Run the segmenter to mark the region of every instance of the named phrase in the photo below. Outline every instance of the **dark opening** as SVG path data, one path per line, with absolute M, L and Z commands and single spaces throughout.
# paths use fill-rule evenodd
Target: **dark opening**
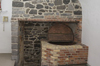
M 49 43 L 57 45 L 75 45 L 77 43 L 75 42 L 49 42 Z

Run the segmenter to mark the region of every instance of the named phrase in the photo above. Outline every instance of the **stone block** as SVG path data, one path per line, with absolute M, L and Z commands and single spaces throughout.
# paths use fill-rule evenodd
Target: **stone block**
M 61 5 L 63 6 L 57 6 L 57 9 L 62 10 L 64 10 L 66 8 L 65 5 Z
M 13 2 L 12 6 L 15 7 L 23 7 L 24 6 L 23 2 L 19 2 L 13 1 Z
M 18 22 L 11 22 L 11 26 L 13 27 L 14 26 L 18 26 L 19 25 Z
M 43 8 L 43 5 L 39 4 L 38 3 L 36 8 L 39 9 Z
M 37 13 L 40 15 L 42 15 L 42 13 Z
M 54 13 L 44 13 L 44 15 L 54 15 Z
M 55 0 L 54 4 L 57 5 L 62 5 L 62 0 Z
M 71 1 L 69 0 L 63 0 L 64 5 L 65 4 L 67 4 Z
M 54 5 L 54 3 L 49 3 L 48 5 L 53 7 Z
M 23 7 L 18 8 L 16 7 L 12 7 L 12 11 L 15 10 L 16 11 L 23 10 Z
M 74 16 L 74 18 L 82 18 L 81 14 L 80 16 Z
M 73 4 L 69 4 L 67 9 L 70 11 L 71 9 L 73 12 L 74 9 Z
M 18 55 L 14 55 L 10 56 L 13 58 L 10 59 L 14 60 L 18 59 Z
M 49 2 L 49 0 L 45 0 L 48 2 Z
M 13 13 L 12 17 L 19 17 L 19 15 L 17 14 L 14 15 Z
M 79 9 L 80 6 L 79 5 L 75 5 L 75 9 Z
M 17 31 L 18 30 L 18 26 L 13 26 L 12 24 L 11 29 L 12 31 L 16 30 Z
M 50 7 L 46 6 L 44 7 L 47 9 Z
M 12 35 L 12 43 L 18 43 L 18 37 L 13 37 Z
M 12 44 L 12 49 L 18 49 L 18 44 Z
M 12 49 L 12 55 L 18 55 L 18 49 Z
M 40 10 L 38 11 L 40 12 L 44 12 L 46 11 L 42 9 Z
M 12 36 L 18 36 L 18 31 L 12 31 Z
M 35 8 L 35 6 L 29 3 L 25 3 L 25 7 L 34 8 Z
M 29 14 L 37 14 L 37 10 L 30 10 Z
M 74 11 L 74 14 L 77 15 L 82 15 L 82 11 Z
M 27 14 L 22 15 L 25 17 L 29 17 L 31 15 Z
M 25 14 L 25 11 L 17 11 L 13 10 L 12 13 L 13 14 Z
M 72 16 L 72 14 L 70 13 L 65 13 L 61 14 L 61 16 Z
M 34 16 L 34 18 L 44 18 L 44 16 Z

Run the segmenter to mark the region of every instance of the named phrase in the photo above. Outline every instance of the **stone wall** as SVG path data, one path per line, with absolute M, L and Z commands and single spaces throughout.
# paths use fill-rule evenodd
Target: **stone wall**
M 28 65 L 40 66 L 41 62 L 41 45 L 40 40 L 43 39 L 47 39 L 47 34 L 50 27 L 50 25 L 51 27 L 53 23 L 48 22 L 44 23 L 46 22 L 37 22 L 39 23 L 35 22 L 30 22 L 26 21 L 25 23 L 24 21 L 24 65 L 30 66 Z
M 51 16 L 52 19 L 52 17 L 55 18 L 59 18 L 64 19 L 62 18 L 66 19 L 64 18 L 68 19 L 71 18 L 72 19 L 77 18 L 75 19 L 82 18 L 82 13 L 81 6 L 78 0 L 13 0 L 13 2 L 12 7 L 13 5 L 12 10 L 12 17 L 15 18 L 30 18 L 35 19 L 39 18 L 42 19 L 46 19 Z

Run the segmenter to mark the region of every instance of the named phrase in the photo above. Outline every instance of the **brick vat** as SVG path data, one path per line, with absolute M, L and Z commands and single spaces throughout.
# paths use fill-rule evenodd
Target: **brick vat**
M 41 53 L 42 51 L 41 55 L 42 53 L 41 62 L 41 66 L 57 66 L 61 65 L 61 66 L 65 65 L 76 64 L 86 64 L 87 63 L 88 53 L 88 47 L 87 46 L 82 44 L 68 45 L 56 45 L 49 43 L 45 40 L 41 40 L 42 47 L 41 48 Z

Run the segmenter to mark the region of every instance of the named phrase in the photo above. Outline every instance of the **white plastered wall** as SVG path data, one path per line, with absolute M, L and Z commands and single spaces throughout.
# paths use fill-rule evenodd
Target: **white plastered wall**
M 12 0 L 2 0 L 2 12 L 0 12 L 0 53 L 11 53 L 11 21 L 10 23 L 12 9 Z M 4 32 L 3 29 L 3 25 L 1 17 L 3 16 L 8 16 L 9 20 L 9 21 L 5 23 Z
M 89 52 L 88 63 L 92 66 L 100 66 L 100 0 L 80 0 L 82 7 L 83 11 L 82 9 L 83 13 L 82 27 L 83 25 L 82 30 L 83 30 L 82 33 L 82 43 L 88 45 L 89 47 Z

